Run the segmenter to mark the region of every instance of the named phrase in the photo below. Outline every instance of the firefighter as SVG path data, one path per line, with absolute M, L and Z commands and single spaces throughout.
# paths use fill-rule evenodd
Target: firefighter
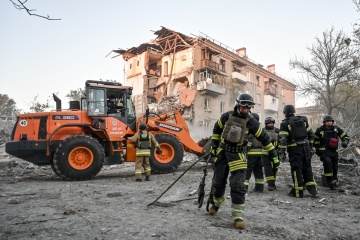
M 285 118 L 280 125 L 279 140 L 279 158 L 282 162 L 285 161 L 285 151 L 287 150 L 289 156 L 289 160 L 291 168 L 291 173 L 294 186 L 289 193 L 289 196 L 299 198 L 303 198 L 303 190 L 306 188 L 312 196 L 317 196 L 318 194 L 317 185 L 314 179 L 311 164 L 311 150 L 314 136 L 313 135 L 311 129 L 308 124 L 303 118 L 294 115 L 295 109 L 293 105 L 285 105 L 283 111 Z
M 229 173 L 230 171 L 230 177 L 229 182 L 231 199 L 232 203 L 231 208 L 232 217 L 236 229 L 241 229 L 245 228 L 245 223 L 243 219 L 243 215 L 245 206 L 245 197 L 246 191 L 245 182 L 247 166 L 247 144 L 248 134 L 252 134 L 260 141 L 271 157 L 275 165 L 280 163 L 275 150 L 268 135 L 263 130 L 259 122 L 250 115 L 250 110 L 254 105 L 253 99 L 249 94 L 243 93 L 238 96 L 234 110 L 221 115 L 220 119 L 214 124 L 212 139 L 211 154 L 216 157 L 214 164 L 214 173 L 211 193 L 213 197 L 209 202 L 211 206 L 209 210 L 210 215 L 215 215 L 221 206 L 225 201 L 225 190 Z
M 338 183 L 338 179 L 337 175 L 338 171 L 338 148 L 339 138 L 341 141 L 341 147 L 346 148 L 349 142 L 349 138 L 347 134 L 339 127 L 334 124 L 334 120 L 332 116 L 328 115 L 323 118 L 323 125 L 316 130 L 314 138 L 314 145 L 316 150 L 316 154 L 320 157 L 320 161 L 323 163 L 324 175 L 326 178 L 327 183 L 331 190 L 335 190 Z
M 137 148 L 136 152 L 135 173 L 135 180 L 141 182 L 142 180 L 142 167 L 144 168 L 145 178 L 146 181 L 150 181 L 151 168 L 150 165 L 149 158 L 151 153 L 150 152 L 152 145 L 156 148 L 157 148 L 156 153 L 161 155 L 162 151 L 159 144 L 156 140 L 152 133 L 148 132 L 146 129 L 146 124 L 142 122 L 139 127 L 139 131 L 133 136 L 130 139 L 131 142 L 136 143 L 136 148 Z
M 249 183 L 252 173 L 254 173 L 255 183 L 255 187 L 253 191 L 256 192 L 263 192 L 264 188 L 264 182 L 263 165 L 261 157 L 262 157 L 262 151 L 263 147 L 260 141 L 255 138 L 252 134 L 249 136 L 248 143 L 248 151 L 247 153 L 248 155 L 247 168 L 245 184 L 247 192 L 248 191 Z M 258 121 L 259 121 L 259 115 L 256 113 L 251 113 L 252 116 Z
M 265 151 L 262 157 L 262 160 L 264 168 L 265 177 L 268 187 L 268 191 L 272 191 L 276 190 L 276 183 L 275 185 L 276 178 L 276 174 L 278 170 L 278 167 L 273 166 L 272 162 L 268 155 L 267 156 L 266 151 Z M 267 132 L 271 139 L 271 141 L 274 146 L 277 151 L 278 149 L 278 135 L 280 131 L 279 129 L 274 127 L 275 121 L 275 119 L 271 117 L 267 117 L 265 120 L 265 131 Z

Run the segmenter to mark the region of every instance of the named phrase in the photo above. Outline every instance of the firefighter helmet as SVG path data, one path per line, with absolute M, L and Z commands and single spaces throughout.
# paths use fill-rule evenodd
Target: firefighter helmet
M 146 130 L 147 127 L 145 123 L 143 122 L 142 121 L 139 127 L 140 130 Z
M 295 113 L 295 107 L 292 105 L 285 105 L 283 111 L 283 112 L 285 115 L 290 114 L 291 114 Z
M 334 120 L 332 116 L 328 115 L 326 115 L 323 119 L 323 123 L 327 122 L 325 121 L 330 121 L 334 122 Z
M 275 119 L 271 117 L 267 117 L 265 120 L 265 125 L 269 123 L 271 123 L 275 124 Z
M 253 100 L 252 96 L 246 93 L 241 93 L 236 100 L 236 106 L 245 106 L 249 108 L 250 108 L 254 107 L 255 104 Z
M 258 121 L 259 121 L 259 115 L 256 113 L 251 113 L 252 116 Z

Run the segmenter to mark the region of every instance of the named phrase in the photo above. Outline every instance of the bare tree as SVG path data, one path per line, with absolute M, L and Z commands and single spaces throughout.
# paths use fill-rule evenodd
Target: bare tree
M 52 106 L 50 104 L 50 97 L 48 97 L 47 101 L 46 99 L 46 103 L 40 103 L 38 99 L 39 95 L 37 94 L 34 98 L 32 102 L 31 101 L 30 110 L 32 112 L 44 112 L 47 108 L 51 108 Z
M 359 48 L 352 44 L 350 39 L 343 31 L 335 32 L 332 27 L 331 30 L 323 32 L 322 37 L 316 37 L 315 42 L 311 47 L 307 47 L 311 57 L 311 60 L 298 60 L 296 57 L 290 60 L 290 66 L 294 69 L 300 70 L 302 80 L 297 82 L 298 88 L 300 95 L 307 96 L 311 96 L 315 98 L 319 104 L 325 107 L 327 114 L 331 115 L 334 110 L 338 110 L 354 98 L 359 97 L 359 93 L 357 88 L 351 86 L 356 86 L 358 77 L 357 73 L 360 67 L 359 60 Z
M 70 92 L 66 95 L 67 99 L 68 97 L 70 101 L 80 101 L 82 96 L 84 95 L 83 91 L 84 92 L 81 88 L 79 88 L 75 90 L 70 90 Z
M 30 9 L 25 5 L 27 2 L 27 0 L 22 0 L 24 1 L 19 0 L 15 1 L 16 0 L 10 0 L 10 1 L 14 6 L 14 7 L 20 11 L 25 10 L 30 16 L 34 16 L 47 19 L 48 20 L 62 20 L 58 18 L 58 19 L 51 18 L 49 15 L 45 16 L 33 13 L 37 10 L 35 9 Z

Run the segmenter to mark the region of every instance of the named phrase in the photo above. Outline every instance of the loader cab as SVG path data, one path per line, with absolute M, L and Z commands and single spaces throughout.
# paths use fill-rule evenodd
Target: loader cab
M 131 99 L 132 91 L 132 87 L 123 86 L 119 83 L 98 81 L 92 80 L 88 80 L 86 83 L 86 103 L 88 116 L 91 118 L 108 117 L 113 117 L 125 123 L 132 129 L 136 129 L 136 120 L 135 109 L 133 103 Z M 115 98 L 111 100 L 110 98 Z M 110 109 L 110 105 L 112 106 Z

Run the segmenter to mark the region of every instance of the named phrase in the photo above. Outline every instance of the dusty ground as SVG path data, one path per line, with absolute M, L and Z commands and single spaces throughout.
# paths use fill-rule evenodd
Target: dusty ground
M 156 204 L 147 207 L 195 161 L 186 161 L 174 174 L 153 175 L 150 182 L 134 182 L 133 177 L 133 164 L 126 164 L 115 166 L 106 166 L 93 181 L 71 182 L 60 180 L 52 171 L 50 167 L 37 167 L 16 159 L 9 159 L 14 161 L 10 167 L 0 169 L 0 239 L 173 239 L 313 239 L 360 239 L 360 191 L 359 168 L 346 166 L 341 168 L 340 177 L 342 191 L 332 191 L 320 185 L 320 196 L 314 199 L 306 192 L 305 198 L 297 199 L 287 196 L 291 183 L 288 163 L 283 163 L 278 176 L 278 190 L 274 192 L 254 193 L 250 192 L 246 198 L 246 207 L 245 220 L 247 224 L 246 230 L 239 231 L 233 228 L 230 213 L 230 198 L 215 216 L 209 216 L 203 207 L 198 209 L 196 191 L 202 176 L 203 163 L 197 164 L 182 177 Z M 317 182 L 320 183 L 321 167 L 319 161 L 315 159 L 313 164 Z M 208 193 L 212 171 L 210 165 L 206 188 Z M 0 161 L 5 160 L 0 155 Z M 186 156 L 190 159 L 194 156 Z

